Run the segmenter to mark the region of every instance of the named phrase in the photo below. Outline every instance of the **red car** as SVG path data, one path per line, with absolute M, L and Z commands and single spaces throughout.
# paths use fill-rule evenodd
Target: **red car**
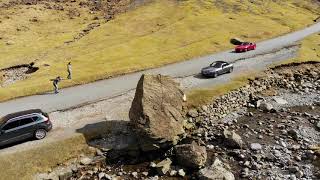
M 243 42 L 242 44 L 235 47 L 235 51 L 238 52 L 245 52 L 251 50 L 255 50 L 256 48 L 256 44 L 254 43 L 247 42 Z

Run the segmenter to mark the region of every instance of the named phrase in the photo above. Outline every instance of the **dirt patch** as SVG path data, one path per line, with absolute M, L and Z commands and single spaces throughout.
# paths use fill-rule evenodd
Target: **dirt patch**
M 10 85 L 18 81 L 20 81 L 28 78 L 30 75 L 31 74 L 35 72 L 39 69 L 39 67 L 35 67 L 33 62 L 29 64 L 24 64 L 11 67 L 3 69 L 0 70 L 0 85 L 1 87 L 5 87 Z

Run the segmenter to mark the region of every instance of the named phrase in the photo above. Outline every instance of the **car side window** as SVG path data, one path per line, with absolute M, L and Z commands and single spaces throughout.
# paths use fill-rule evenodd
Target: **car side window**
M 32 117 L 33 121 L 40 121 L 42 118 L 39 116 L 34 116 Z
M 20 120 L 20 126 L 26 125 L 34 122 L 34 121 L 31 117 L 29 118 L 25 118 Z
M 2 129 L 3 130 L 8 130 L 18 127 L 20 124 L 20 120 L 16 120 L 16 121 L 11 122 L 5 125 Z

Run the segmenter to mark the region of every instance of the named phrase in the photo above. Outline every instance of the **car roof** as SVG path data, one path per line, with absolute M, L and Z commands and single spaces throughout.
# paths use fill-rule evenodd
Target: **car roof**
M 27 110 L 18 112 L 12 113 L 0 118 L 0 124 L 2 124 L 13 118 L 21 116 L 35 113 L 39 113 L 45 115 L 47 114 L 42 111 L 43 110 L 37 109 L 29 109 L 31 110 Z
M 215 63 L 228 63 L 224 61 L 214 61 L 216 62 L 212 62 Z

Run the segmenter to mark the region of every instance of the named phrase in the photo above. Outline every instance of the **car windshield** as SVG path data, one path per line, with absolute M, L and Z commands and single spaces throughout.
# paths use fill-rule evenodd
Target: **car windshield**
M 242 45 L 249 45 L 251 43 L 247 42 L 243 42 Z
M 213 67 L 218 68 L 222 67 L 223 63 L 219 62 L 215 62 L 217 63 L 213 63 L 209 66 Z

